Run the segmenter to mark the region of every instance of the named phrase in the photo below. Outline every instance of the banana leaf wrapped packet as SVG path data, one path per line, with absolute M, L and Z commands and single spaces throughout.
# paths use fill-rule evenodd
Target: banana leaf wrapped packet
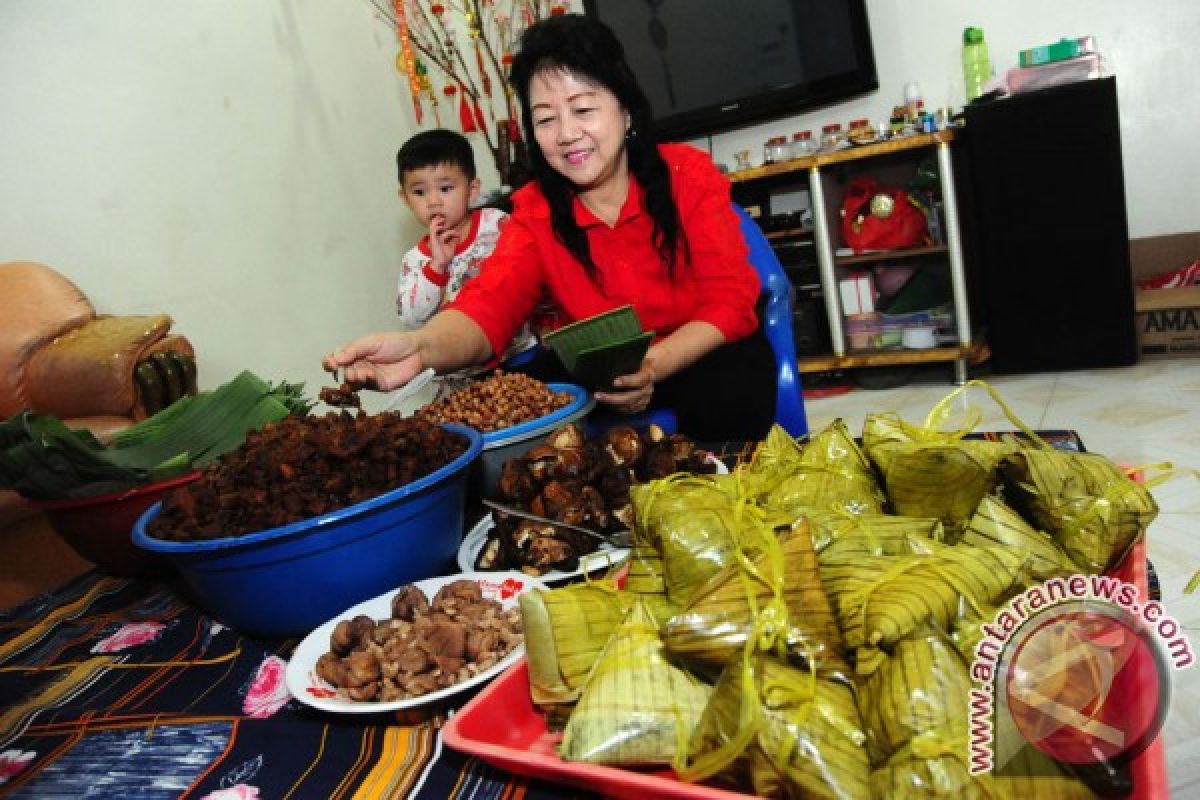
M 659 636 L 658 627 L 644 602 L 637 601 L 607 643 L 585 683 L 580 697 L 566 724 L 559 752 L 565 760 L 624 766 L 669 764 L 685 751 L 690 737 L 711 694 L 712 687 L 669 662 Z
M 869 460 L 856 443 L 841 419 L 837 419 L 801 447 L 778 426 L 772 429 L 754 459 L 745 469 L 748 484 L 757 492 L 767 509 L 796 513 L 806 509 L 837 510 L 853 514 L 866 513 L 883 514 L 886 499 Z
M 999 777 L 993 774 L 970 775 L 968 764 L 969 691 L 972 687 L 967 662 L 945 633 L 933 626 L 925 626 L 896 643 L 891 654 L 871 675 L 860 681 L 859 695 L 871 764 L 876 765 L 870 777 L 871 796 L 885 798 L 977 798 L 981 800 L 1059 798 L 1070 800 L 1093 797 L 1085 785 L 1067 775 L 1057 766 L 1031 749 L 1019 757 L 1039 759 L 1036 772 L 1030 764 L 1014 772 L 1035 777 Z
M 745 493 L 738 475 L 696 475 L 685 473 L 678 473 L 667 477 L 630 487 L 630 495 L 635 517 L 635 540 L 657 546 L 659 542 L 659 523 L 662 518 L 684 512 L 706 509 L 731 509 Z
M 719 572 L 695 594 L 694 601 L 667 622 L 662 638 L 669 652 L 693 664 L 719 669 L 732 657 L 742 652 L 748 640 L 754 639 L 756 649 L 771 650 L 796 660 L 816 665 L 820 669 L 843 669 L 842 638 L 821 581 L 807 523 L 802 520 L 780 536 L 764 524 L 757 528 L 760 554 L 752 560 L 742 556 L 737 563 Z
M 837 614 L 847 646 L 853 648 L 878 648 L 893 644 L 929 620 L 946 630 L 955 618 L 963 601 L 979 606 L 991 604 L 1010 591 L 1022 579 L 1025 560 L 1022 555 L 1002 547 L 940 546 L 926 540 L 915 543 L 920 550 L 933 545 L 932 552 L 890 557 L 852 558 L 842 562 L 822 564 L 821 573 L 830 600 Z M 859 671 L 871 671 L 870 663 L 881 654 L 859 651 Z
M 832 800 L 857 800 L 868 795 L 869 769 L 861 721 L 852 685 L 840 676 L 816 674 L 811 670 L 794 667 L 761 653 L 747 660 L 736 656 L 723 670 L 689 746 L 689 765 L 678 770 L 684 779 L 707 779 L 733 785 L 749 785 L 756 796 L 768 798 L 817 798 Z
M 965 739 L 969 718 L 969 692 L 972 686 L 967 663 L 945 633 L 933 626 L 924 625 L 895 643 L 889 656 L 870 674 L 860 679 L 858 689 L 871 764 L 882 764 L 918 739 L 915 750 L 929 752 L 926 744 Z M 965 746 L 960 755 L 966 759 Z
M 866 514 L 856 515 L 826 512 L 811 512 L 806 515 L 812 531 L 813 542 L 820 564 L 835 563 L 875 556 L 893 556 L 932 551 L 935 546 L 944 543 L 945 533 L 941 520 L 934 518 L 918 518 L 878 514 Z
M 1013 504 L 1035 524 L 1050 534 L 1075 565 L 1090 573 L 1100 574 L 1120 561 L 1158 514 L 1158 506 L 1146 487 L 1133 481 L 1112 461 L 1097 454 L 1064 452 L 1051 449 L 1024 448 L 1003 460 L 1001 472 L 1011 492 Z
M 1052 577 L 1072 574 L 1078 572 L 1079 568 L 1054 541 L 1049 535 L 1034 528 L 1019 514 L 997 497 L 990 495 L 983 498 L 960 539 L 960 543 L 979 546 L 1005 546 L 1027 556 L 1026 566 L 1031 578 L 1042 582 Z
M 981 499 L 992 491 L 999 479 L 997 469 L 1001 460 L 1018 448 L 1014 442 L 994 442 L 964 439 L 965 432 L 947 433 L 906 423 L 896 413 L 869 414 L 864 424 L 864 446 L 868 455 L 882 474 L 886 492 L 896 514 L 914 517 L 936 517 L 942 520 L 953 542 L 974 513 Z
M 665 570 L 661 555 L 655 546 L 643 541 L 635 542 L 628 561 L 628 568 L 624 584 L 624 593 L 633 596 L 645 603 L 661 630 L 668 619 L 678 612 L 679 606 L 671 601 L 666 592 Z
M 660 515 L 657 526 L 658 543 L 661 554 L 666 592 L 672 603 L 684 607 L 714 575 L 737 561 L 739 548 L 750 548 L 750 558 L 758 554 L 753 537 L 746 537 L 743 532 L 746 527 L 761 524 L 765 516 L 760 509 L 744 500 L 722 509 L 705 508 Z
M 547 590 L 535 590 L 519 596 L 530 682 L 531 697 L 535 704 L 568 704 L 577 700 L 585 680 L 600 653 L 613 633 L 624 619 L 637 598 L 630 593 L 619 591 L 614 580 L 604 579 Z

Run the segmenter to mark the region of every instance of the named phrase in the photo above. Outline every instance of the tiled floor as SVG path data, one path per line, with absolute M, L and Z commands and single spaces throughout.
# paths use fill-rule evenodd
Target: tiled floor
M 1124 464 L 1141 465 L 1168 462 L 1180 467 L 1200 469 L 1200 359 L 1147 362 L 1129 368 L 991 377 L 984 378 L 1029 428 L 1068 428 L 1078 431 L 1088 449 Z M 1194 473 L 1183 473 L 1152 490 L 1161 510 L 1148 532 L 1147 553 L 1159 576 L 1165 609 L 1190 633 L 1193 649 L 1200 656 L 1200 592 L 1184 597 L 1183 590 L 1192 573 L 1200 568 L 1200 481 Z M 841 416 L 853 432 L 860 434 L 865 413 L 894 410 L 908 421 L 921 422 L 936 403 L 953 390 L 948 369 L 895 389 L 876 391 L 858 389 L 846 395 L 806 400 L 810 428 L 817 430 Z M 1164 732 L 1169 779 L 1174 797 L 1200 797 L 1200 669 L 1199 665 L 1175 674 L 1171 705 Z M 1014 426 L 983 389 L 971 388 L 964 402 L 954 403 L 959 415 L 968 403 L 978 407 L 983 417 L 977 430 L 1011 430 Z

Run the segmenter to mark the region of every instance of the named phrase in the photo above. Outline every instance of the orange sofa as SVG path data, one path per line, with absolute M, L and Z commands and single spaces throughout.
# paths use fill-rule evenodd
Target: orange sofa
M 191 372 L 173 394 L 195 390 L 194 350 L 186 338 L 170 333 L 172 319 L 164 314 L 141 316 L 99 316 L 85 295 L 68 279 L 48 266 L 31 262 L 0 263 L 0 296 L 3 308 L 0 318 L 0 421 L 26 409 L 56 416 L 72 427 L 86 427 L 103 440 L 143 418 L 174 397 L 162 394 L 158 385 L 150 393 L 144 372 L 162 368 L 163 354 L 172 352 L 173 370 L 181 363 L 191 365 Z M 28 506 L 13 492 L 0 490 L 0 527 L 28 513 Z

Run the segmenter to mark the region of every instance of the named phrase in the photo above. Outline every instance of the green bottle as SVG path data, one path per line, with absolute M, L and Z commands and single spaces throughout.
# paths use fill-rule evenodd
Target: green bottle
M 977 27 L 967 27 L 963 34 L 963 42 L 962 59 L 966 98 L 968 103 L 980 96 L 984 85 L 991 77 L 992 69 L 987 46 L 984 40 L 982 29 Z

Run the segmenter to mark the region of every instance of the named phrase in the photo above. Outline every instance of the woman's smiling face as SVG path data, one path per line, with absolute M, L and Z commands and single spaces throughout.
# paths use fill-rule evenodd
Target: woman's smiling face
M 547 68 L 537 72 L 531 81 L 529 97 L 534 138 L 550 166 L 573 183 L 581 193 L 609 188 L 628 177 L 624 136 L 629 126 L 629 117 L 614 93 L 597 83 L 560 68 Z

